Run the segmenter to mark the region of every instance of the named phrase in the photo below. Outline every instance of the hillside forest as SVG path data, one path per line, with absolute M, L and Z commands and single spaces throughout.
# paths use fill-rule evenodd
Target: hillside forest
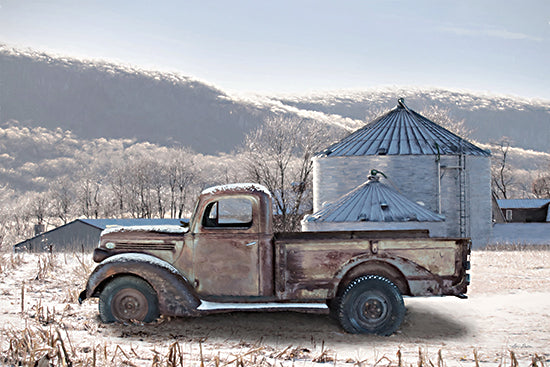
M 354 92 L 348 91 L 320 93 L 303 96 L 232 96 L 206 83 L 173 73 L 150 71 L 105 62 L 78 60 L 27 51 L 14 50 L 0 44 L 0 248 L 6 250 L 20 241 L 33 236 L 35 226 L 40 225 L 47 230 L 79 218 L 184 218 L 190 216 L 196 196 L 206 187 L 233 182 L 257 182 L 266 186 L 274 195 L 275 230 L 298 231 L 300 218 L 311 209 L 311 156 L 395 106 L 398 97 L 405 97 L 409 107 L 492 153 L 492 188 L 496 198 L 550 198 L 550 102 L 437 89 L 394 88 Z
M 80 139 L 69 131 L 22 127 L 17 121 L 9 121 L 0 127 L 0 150 L 4 153 L 0 155 L 0 167 L 4 181 L 0 189 L 0 239 L 3 249 L 7 250 L 15 243 L 33 236 L 35 225 L 42 224 L 47 230 L 78 218 L 186 218 L 190 216 L 196 196 L 205 188 L 214 185 L 238 182 L 257 182 L 266 186 L 274 195 L 274 213 L 278 213 L 275 228 L 280 231 L 298 231 L 301 217 L 312 209 L 312 156 L 330 143 L 344 137 L 349 132 L 313 120 L 282 117 L 273 117 L 265 120 L 259 127 L 248 133 L 234 152 L 209 155 L 198 153 L 187 147 L 169 147 L 123 139 Z M 550 155 L 513 148 L 507 138 L 493 144 L 479 144 L 483 148 L 492 150 L 493 192 L 498 198 L 525 197 L 550 198 Z M 446 111 L 423 111 L 425 116 L 456 132 L 468 134 L 462 122 L 451 119 Z M 540 164 L 540 170 L 528 171 L 521 164 L 535 160 Z

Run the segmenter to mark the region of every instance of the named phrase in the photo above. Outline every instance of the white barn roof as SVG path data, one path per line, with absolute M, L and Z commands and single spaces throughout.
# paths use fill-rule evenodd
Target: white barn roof
M 399 104 L 392 110 L 334 144 L 321 153 L 329 157 L 342 156 L 389 155 L 454 155 L 462 153 L 469 155 L 489 156 L 490 153 L 474 145 L 410 109 L 405 105 L 403 99 L 399 99 Z
M 391 187 L 381 183 L 377 176 L 369 176 L 369 180 L 356 188 L 333 203 L 328 205 L 317 212 L 305 218 L 306 222 L 356 222 L 360 221 L 379 222 L 399 222 L 422 221 L 434 222 L 443 221 L 444 217 L 424 208 L 420 205 L 411 201 Z

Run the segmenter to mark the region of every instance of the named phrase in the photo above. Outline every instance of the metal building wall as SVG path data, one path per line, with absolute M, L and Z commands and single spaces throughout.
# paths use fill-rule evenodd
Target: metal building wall
M 90 251 L 97 247 L 98 241 L 102 230 L 98 228 L 89 225 L 77 220 L 54 230 L 44 233 L 34 238 L 28 240 L 18 245 L 17 250 L 27 250 L 31 252 L 36 252 L 49 251 L 49 247 L 52 246 L 52 250 L 57 252 L 64 251 L 81 251 L 83 247 L 85 251 Z

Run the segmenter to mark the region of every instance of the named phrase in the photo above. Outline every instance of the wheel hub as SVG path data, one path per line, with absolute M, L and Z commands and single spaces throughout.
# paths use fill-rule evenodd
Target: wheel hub
M 122 289 L 113 297 L 112 306 L 112 312 L 115 317 L 120 320 L 135 320 L 140 321 L 144 320 L 148 312 L 148 305 L 146 297 L 140 292 L 134 289 Z
M 369 300 L 365 303 L 364 308 L 364 315 L 369 319 L 377 319 L 381 317 L 384 312 L 383 306 L 381 302 L 378 300 Z

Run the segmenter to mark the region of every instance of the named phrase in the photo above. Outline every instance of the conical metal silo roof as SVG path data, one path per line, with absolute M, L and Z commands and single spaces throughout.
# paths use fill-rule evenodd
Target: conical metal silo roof
M 490 153 L 478 147 L 410 109 L 405 104 L 401 97 L 397 106 L 384 115 L 376 119 L 325 150 L 321 154 L 332 157 L 339 156 L 390 155 L 455 155 L 460 154 L 489 156 Z
M 421 221 L 436 222 L 443 221 L 444 217 L 433 212 L 410 200 L 391 187 L 380 182 L 377 176 L 370 176 L 367 181 L 339 199 L 313 214 L 304 219 L 308 222 L 355 222 L 359 221 L 378 222 L 400 222 Z

